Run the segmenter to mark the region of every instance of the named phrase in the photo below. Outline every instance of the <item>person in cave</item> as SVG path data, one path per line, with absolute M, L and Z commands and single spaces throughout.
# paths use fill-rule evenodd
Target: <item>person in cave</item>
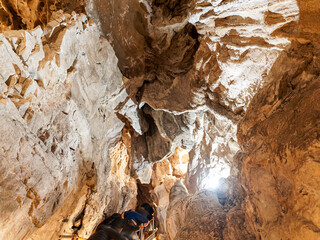
M 96 231 L 98 231 L 106 227 L 109 227 L 117 231 L 117 232 L 121 232 L 125 224 L 125 220 L 122 218 L 121 214 L 117 213 L 113 213 L 109 218 L 107 218 L 104 220 L 97 226 Z
M 137 233 L 139 230 L 139 226 L 137 226 L 135 222 L 132 221 L 134 220 L 126 220 L 126 223 L 123 228 L 121 234 L 125 237 L 130 240 L 137 240 L 139 239 Z
M 143 204 L 138 208 L 137 212 L 146 217 L 149 221 L 149 222 L 153 219 L 153 215 L 154 211 L 150 204 L 146 203 Z M 149 233 L 150 229 L 150 224 L 148 224 L 144 229 L 144 233 L 145 237 L 147 237 Z
M 133 220 L 138 226 L 142 225 L 146 226 L 147 225 L 149 221 L 148 218 L 137 212 L 131 210 L 124 212 L 124 218 L 128 220 Z
M 146 203 L 142 204 L 138 209 L 137 212 L 144 216 L 150 221 L 153 217 L 154 210 L 153 209 L 150 204 Z
M 110 227 L 104 225 L 100 227 L 100 229 L 90 236 L 88 240 L 129 240 L 134 240 L 136 239 L 131 239 L 124 236 L 115 230 Z
M 122 218 L 121 214 L 115 213 L 110 217 L 104 220 L 97 226 L 96 231 L 92 234 L 88 240 L 138 240 L 138 236 L 136 232 L 140 229 L 139 228 L 135 223 L 130 220 L 124 219 Z
M 131 210 L 127 211 L 122 215 L 118 213 L 114 213 L 109 217 L 103 220 L 96 228 L 94 234 L 87 240 L 107 240 L 112 239 L 121 240 L 125 239 L 134 240 L 138 239 L 137 231 L 139 230 L 139 226 L 147 226 L 149 222 L 153 217 L 154 210 L 148 203 L 143 203 L 136 212 Z

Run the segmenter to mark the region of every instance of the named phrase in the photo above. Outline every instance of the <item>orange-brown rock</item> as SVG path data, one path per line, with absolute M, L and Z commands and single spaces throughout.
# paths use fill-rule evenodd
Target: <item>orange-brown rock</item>
M 86 0 L 86 10 L 91 19 L 84 14 L 84 1 L 20 1 L 2 0 L 0 6 L 0 95 L 0 177 L 0 210 L 4 217 L 0 217 L 0 239 L 56 239 L 58 234 L 78 233 L 82 237 L 88 237 L 103 215 L 124 211 L 146 201 L 155 204 L 160 237 L 172 239 L 320 239 L 318 169 L 319 68 L 319 4 L 314 0 L 251 0 L 204 1 L 200 0 Z
M 1 2 L 0 7 L 0 32 L 7 30 L 32 29 L 38 26 L 44 27 L 50 20 L 53 13 L 59 10 L 64 10 L 64 12 L 70 14 L 74 11 L 78 13 L 84 13 L 85 1 L 69 0 L 65 1 L 57 0 L 38 0 L 18 1 L 6 0 Z
M 318 130 L 319 120 L 318 112 L 320 111 L 319 98 L 320 89 L 318 71 L 320 64 L 319 58 L 318 43 L 304 43 L 294 42 L 291 47 L 280 55 L 269 75 L 271 83 L 259 92 L 253 100 L 249 109 L 239 126 L 239 140 L 245 151 L 242 161 L 242 181 L 247 193 L 246 202 L 244 206 L 246 214 L 246 220 L 253 228 L 257 238 L 266 239 L 320 239 L 319 210 L 318 203 L 320 187 L 316 180 L 319 176 L 319 171 Z
M 178 180 L 172 188 L 170 192 L 170 203 L 167 212 L 167 217 L 166 221 L 167 225 L 167 235 L 169 239 L 206 239 L 210 240 L 223 239 L 223 230 L 226 224 L 225 213 L 215 193 L 208 191 L 200 192 L 193 195 L 189 195 L 185 186 Z

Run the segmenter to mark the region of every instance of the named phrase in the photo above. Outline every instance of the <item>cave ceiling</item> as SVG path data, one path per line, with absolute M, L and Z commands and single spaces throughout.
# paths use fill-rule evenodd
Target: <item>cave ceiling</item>
M 320 189 L 318 181 L 319 173 L 319 58 L 320 4 L 315 0 L 216 0 L 89 0 L 85 1 L 35 0 L 21 1 L 1 0 L 0 5 L 0 95 L 0 157 L 0 212 L 0 239 L 56 239 L 57 233 L 75 233 L 88 238 L 101 216 L 132 209 L 145 200 L 156 205 L 160 232 L 172 239 L 200 239 L 212 228 L 209 239 L 319 239 L 320 226 L 318 201 Z M 204 190 L 214 181 L 221 179 L 221 187 L 213 192 Z M 204 226 L 203 232 L 193 226 Z

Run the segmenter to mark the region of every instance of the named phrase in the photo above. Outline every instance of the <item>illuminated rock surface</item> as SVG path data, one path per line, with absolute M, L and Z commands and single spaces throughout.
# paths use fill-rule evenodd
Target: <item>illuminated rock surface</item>
M 99 33 L 95 24 L 84 15 L 79 16 L 57 13 L 61 22 L 51 21 L 43 31 L 40 27 L 29 31 L 7 31 L 1 35 L 1 116 L 1 167 L 1 206 L 0 233 L 1 239 L 25 239 L 31 236 L 31 239 L 56 239 L 58 233 L 72 233 L 71 226 L 86 225 L 86 230 L 80 233 L 84 236 L 88 236 L 96 223 L 102 216 L 103 211 L 110 213 L 125 209 L 136 194 L 135 180 L 130 178 L 127 148 L 120 142 L 116 144 L 116 139 L 121 137 L 121 131 L 124 125 L 116 116 L 113 110 L 127 95 L 123 86 L 120 70 L 116 66 L 117 60 L 110 45 Z
M 320 6 L 316 0 L 251 0 L 208 1 L 198 0 L 89 0 L 85 3 L 81 1 L 8 1 L 1 3 L 0 36 L 1 59 L 0 74 L 0 171 L 1 175 L 0 192 L 0 239 L 57 239 L 57 235 L 77 232 L 82 237 L 88 237 L 103 215 L 127 210 L 144 200 L 157 205 L 157 218 L 162 238 L 175 239 L 320 239 L 319 186 L 318 126 L 319 112 L 319 56 Z M 183 180 L 187 189 L 178 183 L 172 188 L 177 180 Z
M 200 192 L 193 195 L 188 195 L 187 190 L 181 182 L 176 182 L 170 192 L 170 203 L 167 214 L 167 230 L 169 239 L 223 239 L 223 231 L 225 224 L 225 213 L 222 208 L 215 193 L 208 191 Z
M 295 41 L 289 50 L 280 55 L 270 74 L 271 83 L 257 94 L 240 126 L 239 139 L 245 150 L 243 158 L 241 179 L 246 189 L 247 195 L 244 206 L 247 221 L 253 228 L 256 236 L 262 236 L 262 239 L 320 239 L 319 231 L 320 227 L 319 216 L 319 185 L 317 181 L 319 174 L 319 141 L 318 137 L 319 111 L 319 82 L 318 69 L 320 63 L 319 58 L 319 44 L 315 42 L 300 43 Z

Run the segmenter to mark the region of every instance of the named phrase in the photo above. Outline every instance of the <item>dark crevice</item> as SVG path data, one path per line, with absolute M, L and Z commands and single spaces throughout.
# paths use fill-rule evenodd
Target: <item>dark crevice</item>
M 137 188 L 138 186 L 137 193 L 137 206 L 139 206 L 144 203 L 147 203 L 151 205 L 151 206 L 153 205 L 153 201 L 151 193 L 153 189 L 152 185 L 150 184 L 142 184 L 138 179 L 137 184 Z
M 186 16 L 188 14 L 188 10 L 190 6 L 190 4 L 194 1 L 190 0 L 154 0 L 153 6 L 156 7 L 161 8 L 163 16 L 170 18 Z
M 17 13 L 14 9 L 9 0 L 1 0 L 2 4 L 6 9 L 6 10 L 12 14 L 11 22 L 12 22 L 14 30 L 15 29 L 25 29 L 26 27 L 27 26 L 23 23 L 22 19 Z
M 161 48 L 153 48 L 147 49 L 146 66 L 146 74 L 145 81 L 153 83 L 156 79 L 164 84 L 171 84 L 174 78 L 185 74 L 190 71 L 193 66 L 194 56 L 199 47 L 198 34 L 196 28 L 191 24 L 187 24 L 183 29 L 175 34 L 172 38 L 170 42 L 170 46 L 165 49 Z M 153 43 L 154 47 L 156 45 L 161 46 L 164 40 L 160 39 L 158 43 Z M 163 38 L 166 38 L 165 34 Z
M 85 205 L 81 211 L 75 218 L 73 221 L 73 224 L 72 228 L 74 232 L 75 235 L 82 227 L 84 215 L 85 215 L 86 205 Z

